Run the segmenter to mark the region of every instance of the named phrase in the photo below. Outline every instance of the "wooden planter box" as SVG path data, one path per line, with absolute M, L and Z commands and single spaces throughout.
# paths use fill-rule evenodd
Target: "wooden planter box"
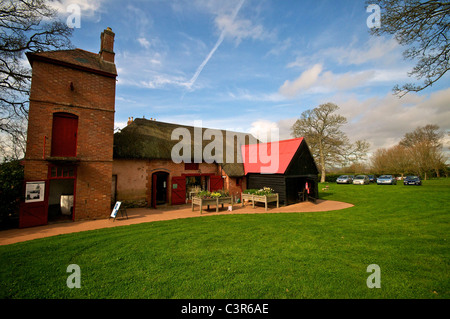
M 207 205 L 207 209 L 209 209 L 210 205 L 216 205 L 216 212 L 220 211 L 219 210 L 219 205 L 221 204 L 223 209 L 224 203 L 228 203 L 232 206 L 233 202 L 231 197 L 220 197 L 209 199 L 204 199 L 193 195 L 192 200 L 192 211 L 194 211 L 194 205 L 199 205 L 200 207 L 200 212 L 202 215 L 202 210 L 203 206 Z
M 265 203 L 265 209 L 267 212 L 267 204 L 270 202 L 276 202 L 277 204 L 277 208 L 279 208 L 279 195 L 278 193 L 269 195 L 258 195 L 241 193 L 242 205 L 244 205 L 244 200 L 252 201 L 253 208 L 255 208 L 255 202 L 260 202 Z

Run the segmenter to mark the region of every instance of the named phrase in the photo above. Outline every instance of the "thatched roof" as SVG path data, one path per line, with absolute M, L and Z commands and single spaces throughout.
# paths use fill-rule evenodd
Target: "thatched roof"
M 185 159 L 189 157 L 191 162 L 198 162 L 199 160 L 195 158 L 196 152 L 199 153 L 200 148 L 198 146 L 202 140 L 201 151 L 203 162 L 216 162 L 221 165 L 228 176 L 235 177 L 244 176 L 244 168 L 242 162 L 241 149 L 241 145 L 245 145 L 258 143 L 255 137 L 248 133 L 242 133 L 222 130 L 193 127 L 144 119 L 136 119 L 119 132 L 114 135 L 114 158 L 121 159 L 155 159 L 174 160 L 172 156 L 173 150 Z M 181 161 L 181 158 L 174 158 Z M 216 140 L 216 137 L 221 139 Z

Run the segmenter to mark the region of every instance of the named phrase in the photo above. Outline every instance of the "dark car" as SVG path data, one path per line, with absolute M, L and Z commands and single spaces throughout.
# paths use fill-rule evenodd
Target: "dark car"
M 368 175 L 370 183 L 371 182 L 372 183 L 376 182 L 376 178 L 375 175 Z
M 405 186 L 406 185 L 422 185 L 421 179 L 417 176 L 406 176 L 406 177 L 403 182 Z

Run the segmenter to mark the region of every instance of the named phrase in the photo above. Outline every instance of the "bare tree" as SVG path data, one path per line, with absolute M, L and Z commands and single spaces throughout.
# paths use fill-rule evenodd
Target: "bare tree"
M 414 167 L 418 174 L 426 174 L 427 171 L 434 170 L 438 178 L 440 175 L 439 171 L 445 164 L 445 157 L 443 153 L 443 147 L 442 140 L 444 136 L 444 133 L 440 131 L 438 125 L 429 124 L 422 127 L 418 127 L 412 132 L 406 133 L 404 137 L 399 144 L 407 149 L 414 163 Z
M 375 151 L 371 158 L 372 166 L 372 171 L 373 171 L 379 174 L 398 174 L 402 175 L 407 174 L 413 171 L 412 159 L 411 158 L 408 150 L 403 146 L 398 144 L 394 146 L 386 149 L 382 148 Z
M 31 78 L 31 71 L 24 54 L 28 52 L 34 52 L 67 48 L 71 47 L 69 38 L 73 32 L 65 23 L 58 21 L 57 12 L 50 7 L 49 1 L 41 0 L 0 0 L 0 132 L 13 135 L 18 133 L 16 122 L 27 118 L 29 93 Z M 20 138 L 20 136 L 12 136 L 11 138 Z
M 401 97 L 410 92 L 418 92 L 430 86 L 444 76 L 449 69 L 450 49 L 449 40 L 450 42 L 450 2 L 433 0 L 429 1 L 409 0 L 368 0 L 367 4 L 378 4 L 381 9 L 381 23 L 380 28 L 372 28 L 371 33 L 375 35 L 389 34 L 394 36 L 398 43 L 407 47 L 403 54 L 405 59 L 418 60 L 416 65 L 408 75 L 416 77 L 419 80 L 424 79 L 423 83 L 419 84 L 408 83 L 400 87 L 396 85 L 393 90 L 395 94 Z
M 346 158 L 346 162 L 352 164 L 350 165 L 355 165 L 360 164 L 366 160 L 367 160 L 367 155 L 370 147 L 370 143 L 365 140 L 358 140 L 351 144 L 350 144 L 347 151 L 345 156 Z
M 0 159 L 6 160 L 8 161 L 13 160 L 17 160 L 21 159 L 25 155 L 26 145 L 27 122 L 25 118 L 20 118 L 9 122 L 9 129 L 8 133 L 0 132 Z
M 345 151 L 349 142 L 347 136 L 339 128 L 347 122 L 346 118 L 337 114 L 333 114 L 340 108 L 332 103 L 327 103 L 310 110 L 304 111 L 301 116 L 294 124 L 291 129 L 293 137 L 305 137 L 313 155 L 318 161 L 319 167 L 321 171 L 321 182 L 325 182 L 326 172 L 326 167 L 334 163 L 343 161 L 345 157 Z

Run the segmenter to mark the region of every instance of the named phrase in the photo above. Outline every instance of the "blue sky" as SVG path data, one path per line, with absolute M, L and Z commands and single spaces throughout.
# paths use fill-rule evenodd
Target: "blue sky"
M 199 0 L 63 0 L 57 5 L 63 19 L 69 15 L 66 11 L 68 4 L 77 4 L 81 9 L 81 27 L 74 30 L 72 42 L 76 47 L 98 53 L 100 45 L 100 32 L 110 26 L 115 33 L 116 65 L 118 69 L 115 127 L 125 127 L 128 117 L 156 118 L 161 121 L 191 125 L 200 120 L 204 127 L 250 132 L 256 135 L 272 128 L 278 128 L 282 139 L 291 138 L 289 129 L 302 112 L 327 102 L 333 102 L 340 107 L 339 113 L 347 117 L 348 123 L 343 128 L 351 140 L 365 139 L 371 143 L 372 149 L 391 146 L 399 141 L 404 134 L 422 125 L 433 123 L 446 130 L 450 129 L 450 78 L 447 74 L 436 85 L 417 94 L 411 93 L 400 99 L 392 94 L 393 85 L 416 81 L 407 75 L 414 65 L 414 61 L 403 60 L 403 49 L 392 38 L 371 36 L 366 22 L 368 17 L 365 0 L 335 0 L 311 1 L 289 0 L 233 0 L 221 1 Z

